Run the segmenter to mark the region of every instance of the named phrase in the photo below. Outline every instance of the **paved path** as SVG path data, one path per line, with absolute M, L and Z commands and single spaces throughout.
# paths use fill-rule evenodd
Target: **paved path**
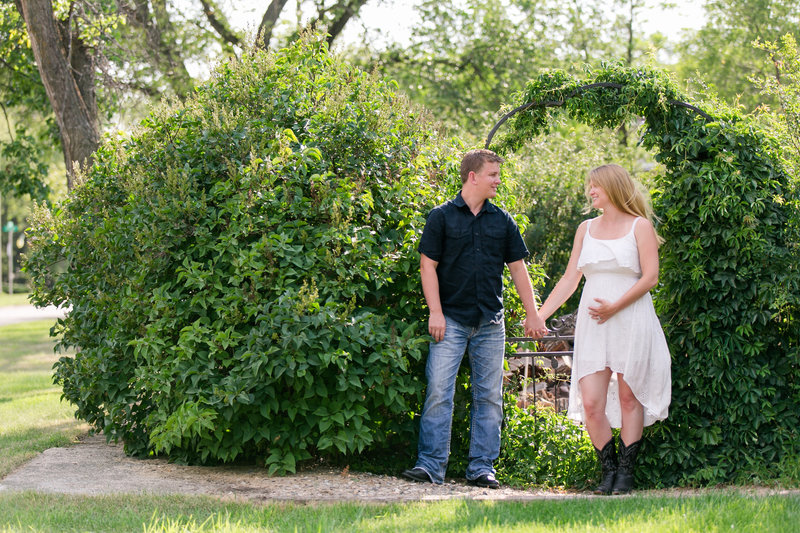
M 0 326 L 24 322 L 47 319 L 55 319 L 63 317 L 66 311 L 62 309 L 52 306 L 41 308 L 34 307 L 33 305 L 15 305 L 17 306 L 0 307 Z
M 437 485 L 413 482 L 394 476 L 352 472 L 347 468 L 318 467 L 283 477 L 268 475 L 265 467 L 252 465 L 222 466 L 188 466 L 171 463 L 164 459 L 138 459 L 125 456 L 122 445 L 107 444 L 104 437 L 95 435 L 71 447 L 48 449 L 0 480 L 0 493 L 24 491 L 79 495 L 130 494 L 198 494 L 260 502 L 330 503 L 335 502 L 367 502 L 378 503 L 445 500 L 455 499 L 524 501 L 546 499 L 598 498 L 590 494 L 540 489 L 518 489 L 505 486 L 495 490 L 469 486 L 463 480 Z

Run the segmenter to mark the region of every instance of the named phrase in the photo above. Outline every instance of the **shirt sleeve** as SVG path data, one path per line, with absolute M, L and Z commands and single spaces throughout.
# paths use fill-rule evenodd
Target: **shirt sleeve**
M 418 251 L 426 256 L 430 259 L 438 262 L 441 260 L 443 249 L 444 227 L 444 215 L 441 208 L 435 208 L 428 216 L 418 247 Z
M 529 257 L 529 252 L 525 244 L 517 224 L 510 215 L 507 214 L 506 235 L 506 243 L 504 257 L 504 262 L 507 264 Z

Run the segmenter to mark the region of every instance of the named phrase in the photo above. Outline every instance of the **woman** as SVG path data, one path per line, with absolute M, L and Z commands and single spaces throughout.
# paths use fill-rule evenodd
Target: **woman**
M 545 321 L 573 294 L 582 276 L 586 277 L 577 315 L 568 417 L 584 423 L 602 466 L 601 482 L 595 490 L 597 494 L 625 493 L 633 489 L 634 463 L 641 441 L 643 427 L 666 418 L 671 394 L 670 355 L 649 291 L 658 283 L 658 239 L 654 229 L 649 199 L 621 166 L 610 164 L 593 169 L 587 176 L 586 193 L 592 207 L 603 212 L 597 218 L 584 221 L 577 229 L 569 262 L 565 272 L 538 312 Z M 611 427 L 621 428 L 618 459 Z

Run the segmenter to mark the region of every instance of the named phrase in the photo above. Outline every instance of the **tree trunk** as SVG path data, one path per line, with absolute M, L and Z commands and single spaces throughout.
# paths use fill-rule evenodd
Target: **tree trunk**
M 98 114 L 94 84 L 95 80 L 94 61 L 90 51 L 79 39 L 70 32 L 69 21 L 59 22 L 55 20 L 50 0 L 17 0 L 17 5 L 25 21 L 40 76 L 58 123 L 66 166 L 68 188 L 72 187 L 78 166 L 88 166 L 93 161 L 93 154 L 99 143 L 99 133 Z

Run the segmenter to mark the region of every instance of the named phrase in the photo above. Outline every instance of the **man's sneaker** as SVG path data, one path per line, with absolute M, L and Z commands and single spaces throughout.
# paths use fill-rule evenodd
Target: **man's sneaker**
M 418 467 L 414 467 L 414 468 L 403 471 L 401 475 L 406 478 L 416 482 L 424 482 L 431 483 L 433 482 L 430 476 L 427 471 L 422 468 Z
M 501 486 L 492 473 L 486 473 L 488 474 L 483 474 L 473 480 L 469 480 L 469 484 L 480 487 L 493 489 L 497 489 Z

